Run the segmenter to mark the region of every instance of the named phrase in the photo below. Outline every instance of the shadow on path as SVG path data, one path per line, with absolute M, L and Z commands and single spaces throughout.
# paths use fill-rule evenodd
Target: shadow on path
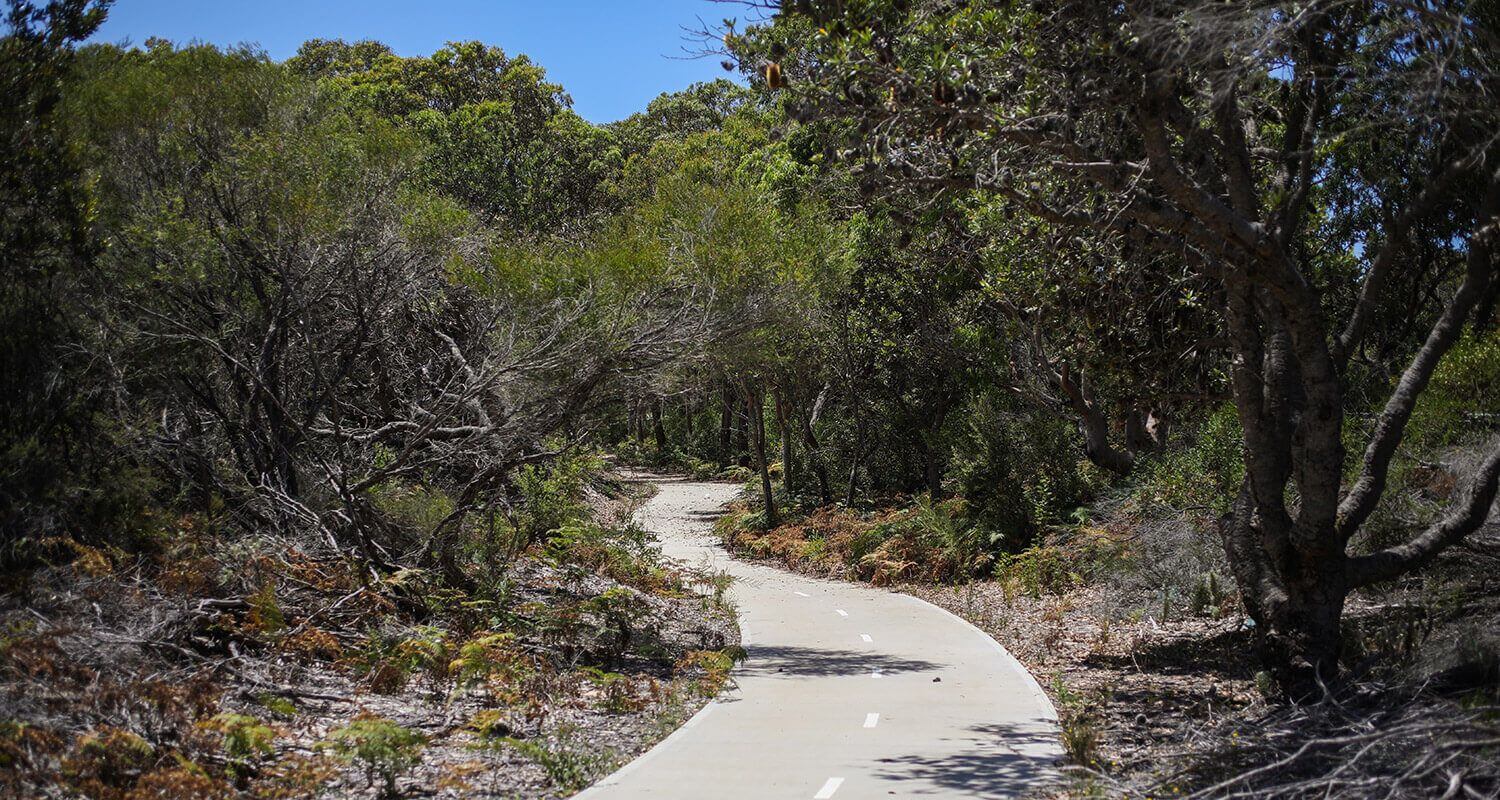
M 867 651 L 830 649 L 796 646 L 765 646 L 755 645 L 748 648 L 748 655 L 740 674 L 747 676 L 756 675 L 798 677 L 827 677 L 866 674 L 878 669 L 885 675 L 938 670 L 948 665 L 917 659 L 908 659 Z
M 957 746 L 946 748 L 956 751 L 941 755 L 915 755 L 879 759 L 874 775 L 881 781 L 902 782 L 904 793 L 914 796 L 946 794 L 958 790 L 995 798 L 1021 795 L 1036 788 L 1043 779 L 1056 775 L 1055 756 L 1026 754 L 1027 750 L 1045 750 L 1056 746 L 1056 735 L 1047 731 L 1053 722 L 1037 719 L 1023 723 L 995 723 L 973 726 L 966 730 L 973 735 L 957 740 L 944 740 Z

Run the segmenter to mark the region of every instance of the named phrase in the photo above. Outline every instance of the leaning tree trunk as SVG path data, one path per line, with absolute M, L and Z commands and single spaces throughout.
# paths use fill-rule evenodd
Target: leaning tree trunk
M 821 502 L 826 505 L 831 502 L 831 494 L 830 481 L 827 467 L 820 452 L 819 442 L 808 416 L 804 415 L 800 417 L 801 434 L 811 466 L 818 483 Z

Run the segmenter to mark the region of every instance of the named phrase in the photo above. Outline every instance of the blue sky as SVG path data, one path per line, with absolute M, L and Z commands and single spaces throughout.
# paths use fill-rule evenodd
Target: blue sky
M 680 90 L 694 82 L 726 76 L 717 58 L 681 59 L 695 44 L 684 37 L 683 27 L 697 28 L 700 19 L 716 28 L 725 17 L 746 17 L 746 7 L 702 0 L 430 0 L 148 0 L 118 0 L 95 41 L 141 43 L 152 35 L 183 43 L 194 40 L 223 45 L 255 42 L 279 60 L 294 54 L 299 43 L 311 38 L 378 39 L 404 55 L 429 54 L 447 41 L 476 39 L 502 47 L 508 54 L 526 53 L 547 69 L 549 79 L 562 84 L 574 98 L 576 111 L 593 122 L 615 121 L 641 109 L 660 92 Z

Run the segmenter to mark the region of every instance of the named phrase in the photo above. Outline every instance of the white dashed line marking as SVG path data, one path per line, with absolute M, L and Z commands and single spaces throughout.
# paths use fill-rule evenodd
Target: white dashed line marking
M 847 617 L 849 616 L 848 612 L 842 609 L 836 609 L 836 613 L 843 617 Z
M 838 777 L 828 779 L 814 796 L 814 800 L 827 800 L 833 797 L 835 793 L 844 781 L 844 778 Z
M 868 634 L 860 634 L 861 638 L 864 642 L 869 643 L 873 641 L 872 637 Z
M 863 726 L 865 729 L 875 728 L 879 722 L 880 714 L 878 713 L 868 713 L 865 718 Z
M 795 595 L 805 598 L 811 596 L 806 593 L 799 591 L 794 591 Z

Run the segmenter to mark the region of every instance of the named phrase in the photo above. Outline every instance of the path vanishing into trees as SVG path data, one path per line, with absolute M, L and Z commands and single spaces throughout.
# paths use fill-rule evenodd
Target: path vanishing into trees
M 738 608 L 748 659 L 735 671 L 735 686 L 653 749 L 579 796 L 588 800 L 713 797 L 717 800 L 799 798 L 848 800 L 897 797 L 1008 797 L 1046 779 L 1060 755 L 1053 706 L 1026 670 L 986 634 L 945 611 L 905 594 L 804 576 L 734 560 L 712 539 L 711 522 L 738 490 L 734 485 L 663 479 L 659 491 L 639 512 L 639 523 L 659 537 L 665 554 L 696 565 L 706 562 L 735 576 L 731 594 Z

